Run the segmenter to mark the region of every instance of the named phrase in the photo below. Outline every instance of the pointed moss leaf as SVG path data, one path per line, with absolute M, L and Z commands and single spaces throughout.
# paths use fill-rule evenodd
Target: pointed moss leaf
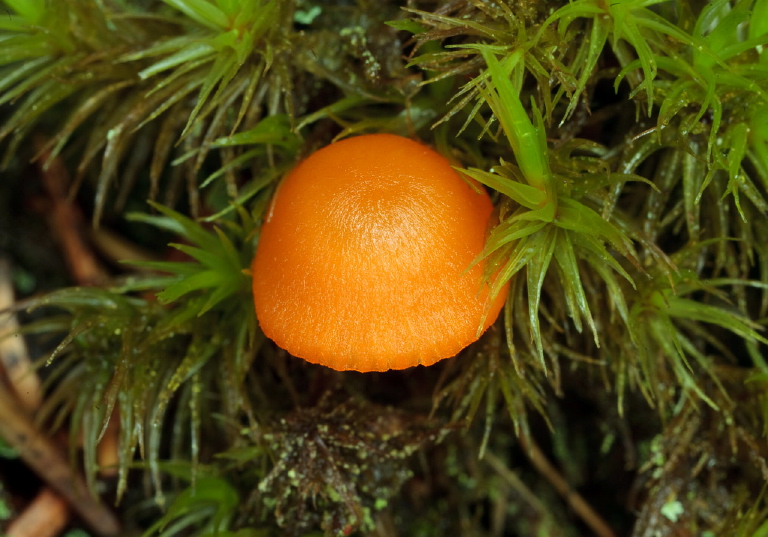
M 199 267 L 198 263 L 184 262 L 158 261 L 125 261 L 125 263 L 131 265 L 150 270 L 172 273 L 180 276 L 191 275 L 199 271 Z M 132 288 L 136 285 L 142 286 L 144 281 L 143 277 L 140 281 L 127 284 L 128 287 Z M 165 281 L 166 278 L 161 278 L 160 281 Z M 149 278 L 149 280 L 154 280 L 154 278 Z M 151 283 L 146 285 L 152 286 Z
M 212 232 L 207 231 L 199 224 L 167 208 L 154 204 L 152 205 L 168 216 L 156 217 L 145 215 L 132 215 L 132 219 L 156 225 L 189 238 L 195 245 L 172 243 L 173 247 L 194 259 L 198 263 L 158 262 L 143 262 L 141 266 L 174 274 L 176 278 L 164 280 L 167 285 L 157 296 L 161 303 L 166 304 L 177 300 L 196 291 L 206 291 L 200 301 L 188 300 L 187 308 L 199 317 L 221 302 L 246 288 L 248 279 L 242 272 L 243 266 L 247 263 L 231 238 L 218 227 L 214 227 Z M 243 236 L 246 232 L 236 222 L 222 222 L 235 236 Z M 241 221 L 251 227 L 256 224 L 245 211 Z
M 660 109 L 658 123 L 659 125 L 666 126 L 670 124 L 672 118 L 676 116 L 680 111 L 690 104 L 691 99 L 695 97 L 698 87 L 694 81 L 681 79 L 675 82 L 665 96 Z
M 491 290 L 492 297 L 496 295 L 501 291 L 501 289 L 510 279 L 527 265 L 541 246 L 546 229 L 523 237 L 513 250 L 511 254 L 502 267 L 493 283 Z
M 50 79 L 56 77 L 58 72 L 66 72 L 71 69 L 77 60 L 77 57 L 65 56 L 55 61 L 51 61 L 47 58 L 40 58 L 40 68 L 33 73 L 28 71 L 14 87 L 5 92 L 0 98 L 0 104 L 11 102 L 33 89 L 41 87 L 49 87 L 53 85 L 60 86 L 64 86 Z M 30 62 L 24 62 L 26 66 L 31 63 L 37 67 L 37 59 Z M 68 84 L 68 86 L 76 86 L 76 84 Z M 24 66 L 19 68 L 24 71 Z
M 714 409 L 719 409 L 713 400 L 701 389 L 692 373 L 692 368 L 686 357 L 685 347 L 698 354 L 695 348 L 679 331 L 668 318 L 662 317 L 650 323 L 651 333 L 655 340 L 663 350 L 670 362 L 678 381 L 685 391 L 692 391 L 702 400 Z
M 163 289 L 175 282 L 177 278 L 176 276 L 154 275 L 146 274 L 148 275 L 132 276 L 120 282 L 119 285 L 115 285 L 110 288 L 111 292 L 118 294 L 128 294 L 147 291 L 155 291 L 159 289 Z M 176 274 L 179 269 L 175 268 L 171 270 L 166 271 Z
M 209 251 L 199 248 L 183 244 L 175 243 L 170 243 L 169 245 L 195 259 L 202 265 L 212 268 L 218 269 L 227 266 L 227 260 L 222 257 L 221 253 L 218 249 Z
M 229 21 L 225 13 L 215 5 L 207 0 L 162 0 L 167 4 L 177 9 L 198 23 L 211 29 L 218 31 L 228 27 Z
M 531 338 L 535 345 L 538 358 L 542 368 L 546 368 L 544 361 L 544 351 L 540 329 L 539 312 L 539 307 L 544 279 L 548 270 L 555 249 L 557 229 L 550 226 L 546 231 L 536 234 L 539 240 L 527 266 L 527 289 L 529 305 L 529 319 L 531 330 Z
M 581 67 L 581 75 L 578 80 L 576 89 L 570 97 L 568 107 L 561 122 L 561 126 L 572 114 L 579 102 L 579 99 L 595 69 L 598 59 L 601 55 L 607 41 L 609 34 L 609 28 L 605 25 L 597 17 L 593 21 L 590 36 L 585 41 L 582 47 L 587 47 L 587 54 Z
M 202 60 L 197 62 L 192 62 L 176 70 L 170 75 L 159 79 L 157 84 L 146 94 L 146 98 L 152 98 L 152 106 L 147 108 L 147 112 L 144 118 L 136 124 L 132 131 L 136 132 L 150 122 L 153 121 L 177 103 L 182 102 L 195 90 L 199 88 L 200 82 L 196 77 L 192 76 L 185 80 L 184 75 L 206 62 Z M 174 142 L 176 140 L 166 136 Z
M 182 137 L 186 135 L 194 123 L 203 107 L 208 101 L 208 99 L 215 88 L 218 88 L 212 99 L 211 107 L 216 106 L 216 101 L 226 86 L 232 79 L 240 68 L 241 64 L 237 60 L 234 54 L 228 49 L 221 51 L 215 56 L 215 60 L 204 81 L 196 102 L 195 106 L 189 116 L 188 121 L 182 133 Z
M 158 395 L 158 399 L 154 411 L 154 417 L 153 421 L 155 426 L 159 425 L 163 417 L 168 404 L 174 394 L 182 385 L 186 381 L 199 371 L 214 354 L 219 347 L 213 342 L 204 343 L 196 339 L 189 347 L 187 354 L 175 370 Z
M 11 15 L 8 11 L 5 16 L 0 18 L 0 31 L 6 32 L 9 34 L 13 34 L 28 33 L 30 29 L 28 22 L 23 17 L 16 15 Z
M 160 216 L 150 215 L 143 213 L 139 213 L 131 212 L 126 215 L 127 220 L 135 222 L 142 222 L 167 231 L 180 235 L 184 235 L 184 227 L 172 218 Z
M 199 42 L 199 39 L 193 38 L 187 35 L 167 38 L 134 52 L 128 53 L 118 57 L 115 61 L 120 63 L 129 62 L 146 59 L 158 56 L 167 56 L 177 52 L 187 46 L 191 44 Z
M 279 17 L 284 3 L 280 0 L 267 0 L 253 1 L 240 3 L 240 11 L 234 19 L 234 28 L 248 28 L 241 41 L 239 56 L 241 63 L 255 50 L 255 43 L 263 40 L 266 34 L 275 29 L 276 25 L 280 24 Z M 271 67 L 274 58 L 273 47 L 270 40 L 266 40 L 257 50 L 265 60 L 268 68 Z
M 633 337 L 635 333 L 632 329 L 629 319 L 629 312 L 623 290 L 616 278 L 615 273 L 611 271 L 611 266 L 605 263 L 600 259 L 594 257 L 588 254 L 584 256 L 591 270 L 598 274 L 607 287 L 608 292 L 609 304 L 618 312 L 621 319 L 630 331 L 630 339 L 636 341 Z
M 525 415 L 524 405 L 520 393 L 513 393 L 512 387 L 512 383 L 504 370 L 499 370 L 497 383 L 501 391 L 509 415 L 513 421 L 515 433 L 518 436 L 528 426 L 519 418 Z
M 242 4 L 246 3 L 241 0 L 215 0 L 216 5 L 218 6 L 227 17 L 232 18 L 237 14 L 242 5 Z M 246 2 L 249 4 L 254 4 L 254 2 Z
M 72 112 L 64 126 L 57 132 L 55 136 L 51 139 L 50 144 L 55 144 L 50 153 L 50 159 L 58 155 L 74 131 L 96 112 L 104 103 L 108 99 L 115 93 L 135 83 L 132 81 L 124 81 L 109 85 L 93 93 L 86 99 Z
M 108 314 L 113 315 L 120 311 L 128 311 L 133 308 L 134 300 L 123 296 L 117 295 L 107 290 L 93 287 L 72 287 L 51 292 L 31 302 L 30 309 L 53 306 L 71 311 L 75 311 L 82 308 L 89 308 L 97 310 L 107 310 Z
M 15 65 L 9 68 L 4 68 L 0 73 L 0 92 L 4 92 L 7 89 L 13 86 L 20 81 L 27 81 L 31 78 L 34 79 L 41 76 L 38 74 L 33 76 L 33 73 L 38 72 L 45 66 L 45 71 L 50 72 L 54 67 L 51 58 L 45 57 L 35 59 L 23 62 L 19 65 Z M 8 99 L 3 96 L 0 101 L 5 103 Z M 45 78 L 45 72 L 44 72 L 41 78 Z
M 139 72 L 139 78 L 145 80 L 165 70 L 197 60 L 213 54 L 215 51 L 214 47 L 207 43 L 203 42 L 194 42 L 189 44 L 177 52 L 157 62 L 151 66 Z
M 405 31 L 415 35 L 422 33 L 428 30 L 428 27 L 414 20 L 410 19 L 401 19 L 399 20 L 386 21 L 385 24 L 398 30 Z
M 535 209 L 541 207 L 546 201 L 546 196 L 545 192 L 536 187 L 517 182 L 483 170 L 472 168 L 465 170 L 457 167 L 456 170 L 504 194 L 511 199 L 524 206 L 531 209 Z
M 97 326 L 98 322 L 95 318 L 90 320 L 74 324 L 68 333 L 57 346 L 48 356 L 46 360 L 46 365 L 50 365 L 72 342 L 80 336 L 86 333 L 96 326 Z
M 231 278 L 226 279 L 217 287 L 210 292 L 206 301 L 200 309 L 198 313 L 198 317 L 203 315 L 217 305 L 233 295 L 241 288 L 240 284 L 243 277 Z
M 360 107 L 365 103 L 369 102 L 369 98 L 358 95 L 348 95 L 304 117 L 297 123 L 296 132 L 302 131 L 305 127 L 322 119 L 334 117 L 341 115 L 348 110 Z
M 300 142 L 299 138 L 291 129 L 289 116 L 285 114 L 277 114 L 263 119 L 254 127 L 249 130 L 218 139 L 212 144 L 216 147 L 227 147 L 245 145 L 252 145 L 274 144 L 292 150 L 297 149 Z
M 219 212 L 204 219 L 204 221 L 209 222 L 217 221 L 225 215 L 233 211 L 236 207 L 243 206 L 249 199 L 263 191 L 268 186 L 274 182 L 278 177 L 282 176 L 285 170 L 280 167 L 276 167 L 275 169 L 265 172 L 263 176 L 248 183 L 244 187 L 237 198 L 231 202 L 227 208 L 223 209 Z
M 598 52 L 598 44 L 604 43 L 610 35 L 612 46 L 616 52 L 619 41 L 623 40 L 633 48 L 637 56 L 637 65 L 643 71 L 643 78 L 635 90 L 646 91 L 649 115 L 653 105 L 653 83 L 656 77 L 657 69 L 656 59 L 662 56 L 654 52 L 649 44 L 670 37 L 682 43 L 692 45 L 694 41 L 689 35 L 647 7 L 660 2 L 616 2 L 607 4 L 592 0 L 576 0 L 557 10 L 547 20 L 539 31 L 540 37 L 545 27 L 559 19 L 558 32 L 563 38 L 571 22 L 578 18 L 587 18 L 592 20 L 592 34 L 582 47 L 582 62 L 589 66 L 581 70 L 579 86 L 593 73 L 595 66 L 593 60 Z M 616 81 L 615 87 L 618 88 L 620 77 Z M 574 101 L 572 100 L 568 110 L 572 109 Z M 621 57 L 626 55 L 616 54 Z
M 527 222 L 518 220 L 511 223 L 507 222 L 501 223 L 494 228 L 486 244 L 483 257 L 487 257 L 492 252 L 511 242 L 513 242 L 533 234 L 539 231 L 548 224 L 545 222 L 537 221 Z
M 517 212 L 507 220 L 511 222 L 516 221 L 538 222 L 553 223 L 553 215 L 554 211 L 552 209 L 555 204 L 550 202 L 545 204 L 543 207 L 533 210 L 523 210 Z
M 55 53 L 55 50 L 44 36 L 33 36 L 21 35 L 0 41 L 0 65 L 7 65 L 22 60 L 27 59 L 31 60 L 49 56 Z
M 4 4 L 10 8 L 23 18 L 26 23 L 30 25 L 37 25 L 41 23 L 47 9 L 45 0 L 4 0 Z
M 628 238 L 612 224 L 603 218 L 593 210 L 579 202 L 572 199 L 563 198 L 558 209 L 557 225 L 563 228 L 599 237 L 608 241 L 617 251 L 625 255 L 631 254 L 631 244 Z
M 756 0 L 752 7 L 752 11 L 750 19 L 749 32 L 749 37 L 752 38 L 768 35 L 768 0 Z M 760 55 L 764 61 L 767 55 L 764 48 Z
M 165 220 L 159 220 L 154 224 L 169 230 L 175 232 L 201 247 L 208 248 L 215 246 L 215 238 L 210 235 L 200 224 L 176 211 L 152 201 L 147 201 L 151 206 L 158 211 L 166 215 L 172 222 Z
M 645 89 L 647 97 L 647 112 L 650 117 L 652 112 L 653 102 L 653 82 L 657 73 L 657 68 L 653 52 L 641 32 L 641 28 L 636 18 L 629 12 L 629 8 L 623 9 L 619 9 L 618 13 L 614 13 L 615 25 L 613 38 L 614 48 L 620 39 L 624 39 L 633 46 L 640 62 L 644 77 L 637 89 Z
M 757 341 L 768 345 L 768 341 L 756 331 L 761 327 L 750 320 L 730 311 L 714 306 L 678 296 L 667 296 L 668 307 L 666 313 L 671 316 L 700 321 L 717 325 L 727 329 L 745 339 Z
M 240 532 L 232 532 L 226 531 L 237 512 L 237 507 L 240 501 L 236 490 L 224 480 L 218 477 L 202 477 L 178 495 L 162 518 L 155 523 L 141 537 L 150 537 L 158 533 L 166 537 L 172 537 L 178 534 L 187 534 L 193 530 L 198 535 L 204 535 L 221 536 L 232 533 L 239 536 Z
M 707 45 L 716 55 L 727 45 L 731 44 L 739 39 L 738 29 L 741 24 L 749 20 L 749 13 L 741 8 L 730 9 L 730 2 L 723 0 L 715 0 L 704 7 L 696 21 L 693 34 L 704 38 Z M 701 51 L 694 51 L 694 58 L 698 60 L 704 60 L 705 58 Z
M 718 57 L 724 61 L 728 60 L 745 52 L 754 48 L 760 47 L 762 48 L 768 41 L 768 35 L 764 35 L 741 42 L 737 42 L 725 47 L 718 51 Z M 765 72 L 759 66 L 755 66 L 755 72 Z
M 78 84 L 47 83 L 35 89 L 26 97 L 21 105 L 17 106 L 13 114 L 5 123 L 0 130 L 0 139 L 13 131 L 18 139 L 21 129 L 28 129 L 36 123 L 38 119 L 53 107 L 66 99 L 79 90 Z
M 638 18 L 644 28 L 650 30 L 654 30 L 660 34 L 668 36 L 686 45 L 698 45 L 697 41 L 686 31 L 663 17 L 654 11 L 646 8 L 655 4 L 667 2 L 669 0 L 652 0 L 654 1 L 644 2 L 637 8 Z
M 583 233 L 572 233 L 571 239 L 578 248 L 592 253 L 597 260 L 604 265 L 608 265 L 614 270 L 625 278 L 634 288 L 635 284 L 634 281 L 627 271 L 623 268 L 605 246 L 603 242 L 592 235 Z
M 180 333 L 189 333 L 187 327 L 192 319 L 197 318 L 205 303 L 206 297 L 193 295 L 181 302 L 177 307 L 173 308 L 153 326 L 147 338 L 148 343 L 157 343 Z
M 225 256 L 230 266 L 239 270 L 241 259 L 240 252 L 238 252 L 231 240 L 220 228 L 214 226 L 214 231 L 218 237 L 220 242 L 220 249 Z
M 34 334 L 57 333 L 67 333 L 71 327 L 71 316 L 67 314 L 63 315 L 55 315 L 47 316 L 37 321 L 32 322 L 28 322 L 21 326 L 14 332 L 7 332 L 0 336 L 0 342 L 4 341 L 5 339 L 19 335 Z
M 218 170 L 207 177 L 203 181 L 200 185 L 200 189 L 203 189 L 210 185 L 213 181 L 224 175 L 231 170 L 237 169 L 242 165 L 251 161 L 256 157 L 264 153 L 267 150 L 264 148 L 257 148 L 243 153 L 235 158 L 230 160 Z M 205 217 L 204 222 L 214 221 L 218 218 Z
M 209 288 L 214 288 L 226 282 L 226 277 L 222 273 L 215 270 L 202 270 L 197 273 L 182 279 L 171 285 L 162 292 L 158 294 L 158 299 L 162 303 L 166 304 L 172 302 L 185 295 L 191 292 Z
M 560 230 L 558 231 L 556 241 L 556 246 L 554 250 L 555 259 L 561 270 L 564 277 L 561 281 L 561 285 L 576 299 L 576 303 L 579 311 L 570 311 L 572 319 L 581 316 L 586 320 L 593 334 L 595 344 L 599 347 L 598 335 L 586 296 L 580 274 L 580 269 L 578 265 L 573 245 L 570 238 L 570 233 Z
M 728 394 L 723 386 L 720 379 L 715 370 L 714 365 L 714 361 L 708 356 L 701 352 L 700 348 L 692 342 L 690 338 L 680 334 L 680 343 L 685 352 L 694 359 L 701 369 L 701 370 L 705 372 L 719 389 L 727 401 L 729 398 Z

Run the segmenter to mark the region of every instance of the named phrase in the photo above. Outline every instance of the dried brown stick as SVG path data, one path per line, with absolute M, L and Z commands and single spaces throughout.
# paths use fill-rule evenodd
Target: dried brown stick
M 64 455 L 52 441 L 37 430 L 31 422 L 26 413 L 5 386 L 0 385 L 0 435 L 12 447 L 19 452 L 21 458 L 28 465 L 57 492 L 58 492 L 95 532 L 101 535 L 118 535 L 120 527 L 117 520 L 111 511 L 98 501 L 88 490 L 83 479 L 70 467 Z
M 24 339 L 18 332 L 18 322 L 12 308 L 14 301 L 10 262 L 0 257 L 0 362 L 5 378 L 10 386 L 4 385 L 0 376 L 0 433 L 8 442 L 19 450 L 23 459 L 47 481 L 54 487 L 55 476 L 73 476 L 71 481 L 60 480 L 61 486 L 79 491 L 69 495 L 58 489 L 64 497 L 72 502 L 72 508 L 78 511 L 98 531 L 103 529 L 105 534 L 114 533 L 109 529 L 118 525 L 109 511 L 89 496 L 90 501 L 80 505 L 83 490 L 88 494 L 82 481 L 71 470 L 55 446 L 39 434 L 31 423 L 30 416 L 39 406 L 42 398 L 39 380 L 32 366 Z M 49 529 L 55 527 L 60 519 L 68 519 L 66 502 L 46 487 L 12 526 L 18 535 L 43 535 L 34 528 L 35 523 Z M 102 458 L 107 457 L 111 466 L 114 458 L 111 452 L 117 452 L 115 442 L 104 441 L 105 447 L 98 452 Z M 81 510 L 91 510 L 94 503 L 98 511 L 90 517 Z M 113 426 L 112 437 L 118 434 Z M 41 448 L 35 449 L 37 443 L 42 443 Z M 33 464 L 31 460 L 39 460 L 38 465 Z M 16 535 L 9 530 L 8 535 Z
M 539 514 L 546 514 L 546 508 L 539 499 L 521 479 L 516 473 L 509 468 L 496 456 L 491 451 L 484 454 L 483 460 L 489 463 L 500 477 L 506 481 L 520 496 L 524 500 Z
M 31 414 L 39 407 L 42 401 L 42 395 L 39 379 L 32 365 L 24 338 L 18 332 L 19 326 L 17 318 L 12 308 L 15 300 L 10 260 L 0 257 L 0 360 L 5 378 L 25 411 Z M 17 518 L 8 527 L 6 533 L 7 537 L 53 537 L 60 532 L 69 520 L 69 508 L 65 501 L 57 495 L 49 488 L 45 487 Z
M 69 518 L 69 512 L 66 502 L 48 488 L 44 488 L 19 516 L 9 525 L 5 534 L 6 537 L 54 537 L 60 534 L 68 522 Z
M 52 204 L 47 212 L 49 226 L 63 253 L 71 274 L 78 285 L 92 285 L 104 282 L 107 278 L 107 273 L 85 240 L 86 223 L 82 213 L 68 194 L 70 176 L 63 162 L 59 157 L 51 158 L 44 139 L 35 141 L 40 155 L 42 183 Z
M 10 261 L 0 257 L 0 362 L 11 385 L 22 405 L 29 411 L 35 410 L 42 400 L 39 380 L 32 366 L 23 337 L 17 334 L 19 326 L 15 313 L 10 309 L 15 301 L 12 280 Z
M 552 465 L 532 438 L 519 436 L 523 449 L 533 465 L 550 483 L 578 515 L 592 530 L 598 537 L 615 537 L 615 533 L 602 518 L 579 493 L 572 489 L 560 472 Z

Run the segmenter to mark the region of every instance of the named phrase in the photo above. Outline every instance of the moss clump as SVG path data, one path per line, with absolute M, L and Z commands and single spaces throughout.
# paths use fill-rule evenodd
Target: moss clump
M 375 513 L 387 507 L 391 499 L 398 494 L 403 483 L 413 475 L 407 461 L 414 452 L 437 439 L 440 433 L 439 424 L 394 409 L 371 404 L 360 398 L 342 400 L 329 394 L 323 397 L 316 407 L 297 410 L 283 418 L 276 425 L 267 427 L 261 438 L 274 458 L 274 467 L 260 483 L 258 489 L 266 505 L 273 507 L 277 523 L 291 535 L 301 535 L 319 526 L 329 535 L 348 535 L 356 530 L 372 531 L 375 527 Z
M 682 533 L 751 536 L 764 532 L 768 412 L 765 326 L 768 301 L 768 0 L 475 1 L 150 0 L 4 0 L 0 26 L 0 141 L 4 148 L 0 242 L 34 282 L 65 281 L 64 263 L 35 267 L 35 244 L 50 244 L 48 235 L 25 224 L 42 188 L 26 178 L 51 173 L 53 160 L 74 172 L 74 184 L 58 186 L 93 221 L 149 248 L 149 262 L 110 265 L 111 277 L 102 288 L 30 289 L 18 308 L 36 316 L 22 330 L 53 353 L 41 353 L 47 384 L 40 422 L 69 433 L 73 461 L 80 461 L 94 491 L 103 483 L 132 510 L 154 497 L 138 528 L 165 535 L 226 536 L 336 534 L 429 535 L 433 528 L 473 535 L 550 534 L 648 535 Z M 510 295 L 499 322 L 462 355 L 429 368 L 363 376 L 329 371 L 292 358 L 264 338 L 253 313 L 249 266 L 280 178 L 306 155 L 340 137 L 371 132 L 397 133 L 427 142 L 488 189 L 499 212 L 482 256 L 489 265 L 485 278 L 496 291 L 509 281 Z M 97 446 L 108 430 L 118 430 L 118 483 L 101 478 Z

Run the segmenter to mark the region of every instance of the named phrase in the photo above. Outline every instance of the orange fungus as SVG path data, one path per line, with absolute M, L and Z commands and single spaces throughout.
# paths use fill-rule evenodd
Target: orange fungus
M 471 264 L 482 250 L 493 208 L 487 193 L 475 191 L 454 171 L 448 161 L 430 148 L 406 138 L 387 134 L 375 134 L 346 139 L 321 149 L 299 164 L 284 180 L 265 219 L 253 265 L 253 288 L 257 317 L 264 333 L 292 355 L 339 370 L 379 371 L 431 364 L 454 355 L 477 339 L 480 325 L 485 329 L 495 320 L 505 300 L 506 288 L 491 302 L 482 283 L 483 264 Z

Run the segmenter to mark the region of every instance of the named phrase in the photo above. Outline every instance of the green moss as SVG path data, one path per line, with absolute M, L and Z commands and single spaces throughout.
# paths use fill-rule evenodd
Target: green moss
M 72 191 L 96 224 L 105 222 L 139 238 L 148 228 L 171 234 L 178 259 L 155 259 L 116 277 L 103 288 L 63 288 L 18 305 L 36 316 L 23 333 L 54 339 L 40 421 L 69 432 L 73 461 L 82 458 L 90 486 L 98 491 L 97 445 L 110 420 L 120 420 L 119 477 L 114 491 L 130 512 L 143 489 L 131 475 L 146 470 L 155 504 L 170 506 L 142 527 L 160 535 L 351 535 L 510 534 L 580 535 L 596 516 L 569 503 L 576 492 L 616 534 L 661 534 L 760 535 L 764 530 L 768 412 L 765 320 L 768 316 L 768 76 L 766 0 L 638 0 L 391 2 L 176 0 L 125 2 L 120 0 L 6 1 L 0 23 L 0 132 L 6 173 L 25 178 L 28 161 L 59 158 L 76 174 Z M 291 358 L 261 335 L 252 306 L 250 262 L 279 180 L 300 158 L 342 136 L 384 131 L 410 136 L 435 146 L 467 176 L 489 187 L 499 214 L 482 254 L 493 291 L 511 285 L 503 317 L 473 347 L 433 367 L 383 374 L 335 373 Z M 15 178 L 1 185 L 8 229 L 18 225 Z M 542 457 L 553 458 L 571 493 L 565 493 Z M 50 272 L 25 265 L 18 270 L 33 281 Z

